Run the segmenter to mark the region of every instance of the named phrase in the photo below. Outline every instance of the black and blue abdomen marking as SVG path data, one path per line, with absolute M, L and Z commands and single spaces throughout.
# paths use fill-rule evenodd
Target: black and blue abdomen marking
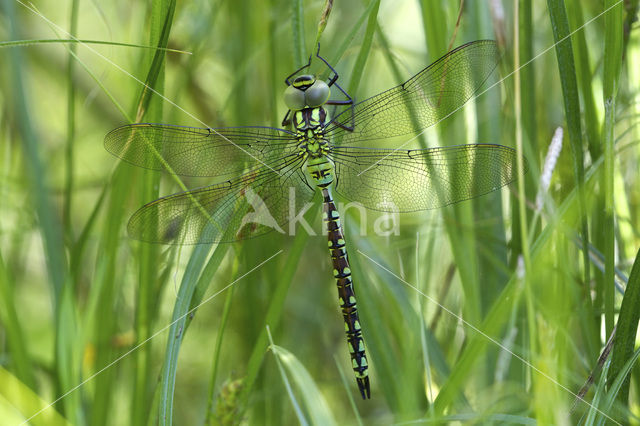
M 364 342 L 358 315 L 355 294 L 346 249 L 345 241 L 341 227 L 339 214 L 328 187 L 321 187 L 324 206 L 324 218 L 328 231 L 328 245 L 333 265 L 333 272 L 337 284 L 340 306 L 342 311 L 349 350 L 356 379 L 361 394 L 364 399 L 370 398 L 370 387 L 368 373 L 368 364 L 365 352 Z

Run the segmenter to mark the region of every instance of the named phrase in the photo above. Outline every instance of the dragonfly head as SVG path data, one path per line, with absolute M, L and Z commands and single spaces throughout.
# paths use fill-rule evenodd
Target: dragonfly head
M 315 75 L 302 75 L 293 80 L 292 84 L 285 89 L 284 98 L 285 103 L 288 108 L 293 111 L 299 111 L 306 107 L 316 108 L 323 105 L 329 99 L 330 93 L 330 88 L 324 81 L 316 79 Z

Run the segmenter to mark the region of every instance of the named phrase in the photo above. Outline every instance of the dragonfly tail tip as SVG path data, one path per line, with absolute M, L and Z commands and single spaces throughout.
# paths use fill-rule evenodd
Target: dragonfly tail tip
M 370 377 L 366 376 L 362 378 L 357 378 L 357 382 L 361 395 L 364 400 L 370 399 L 370 385 L 369 378 Z

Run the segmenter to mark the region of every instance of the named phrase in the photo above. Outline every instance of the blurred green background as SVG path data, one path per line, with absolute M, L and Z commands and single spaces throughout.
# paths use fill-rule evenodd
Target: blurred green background
M 179 190 L 173 178 L 120 163 L 103 149 L 104 135 L 118 125 L 138 121 L 197 126 L 279 126 L 286 111 L 281 98 L 285 78 L 311 55 L 325 1 L 199 1 L 21 2 L 1 1 L 0 132 L 0 423 L 45 425 L 240 424 L 376 424 L 407 423 L 512 424 L 639 423 L 640 370 L 633 366 L 640 266 L 630 272 L 640 243 L 639 136 L 640 48 L 634 18 L 639 2 L 602 1 L 466 1 L 460 17 L 460 1 L 336 1 L 320 40 L 323 56 L 340 72 L 340 83 L 357 101 L 401 83 L 452 48 L 476 39 L 496 39 L 505 54 L 492 82 L 502 81 L 425 135 L 430 146 L 483 142 L 515 147 L 528 161 L 529 172 L 508 188 L 449 208 L 399 216 L 400 235 L 377 236 L 373 224 L 382 215 L 350 209 L 343 218 L 370 365 L 372 400 L 362 402 L 353 379 L 324 236 L 276 234 L 219 247 L 146 245 L 126 237 L 127 218 L 144 203 Z M 542 166 L 555 128 L 564 128 L 564 141 L 541 211 L 535 208 Z M 603 370 L 597 360 L 617 322 L 617 340 Z M 594 383 L 572 411 L 577 393 L 593 371 Z M 320 230 L 319 206 L 305 216 Z M 189 52 L 166 52 L 157 46 Z

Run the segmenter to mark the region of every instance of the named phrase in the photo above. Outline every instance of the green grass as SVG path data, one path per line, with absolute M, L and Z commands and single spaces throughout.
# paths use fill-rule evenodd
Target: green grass
M 2 0 L 0 46 L 4 59 L 0 64 L 0 413 L 4 424 L 19 424 L 29 417 L 34 425 L 253 424 L 388 424 L 392 423 L 593 424 L 640 424 L 640 373 L 636 338 L 640 281 L 639 111 L 640 49 L 636 26 L 626 34 L 627 9 L 618 2 L 538 1 L 505 2 L 504 21 L 483 2 L 466 2 L 457 28 L 459 2 L 335 2 L 320 38 L 323 54 L 340 72 L 340 84 L 359 100 L 402 82 L 454 47 L 475 39 L 497 39 L 505 54 L 493 81 L 505 79 L 411 146 L 485 142 L 517 147 L 527 159 L 529 172 L 510 188 L 440 210 L 400 216 L 400 235 L 375 236 L 374 222 L 382 216 L 348 210 L 343 220 L 370 364 L 372 400 L 361 401 L 352 375 L 324 237 L 299 232 L 293 237 L 276 234 L 232 244 L 158 247 L 127 238 L 127 218 L 143 203 L 186 187 L 212 183 L 166 176 L 120 163 L 102 148 L 105 133 L 123 123 L 141 121 L 200 126 L 278 126 L 286 111 L 281 98 L 285 78 L 312 54 L 325 1 L 152 2 L 44 3 L 37 9 L 61 30 L 12 0 Z M 533 211 L 541 170 L 551 137 L 559 125 L 565 129 L 564 144 L 542 212 Z M 598 366 L 598 358 L 615 324 L 618 330 L 608 363 Z M 575 396 L 593 372 L 594 383 L 572 412 Z M 305 217 L 320 230 L 319 203 Z M 67 30 L 88 43 L 73 43 Z

